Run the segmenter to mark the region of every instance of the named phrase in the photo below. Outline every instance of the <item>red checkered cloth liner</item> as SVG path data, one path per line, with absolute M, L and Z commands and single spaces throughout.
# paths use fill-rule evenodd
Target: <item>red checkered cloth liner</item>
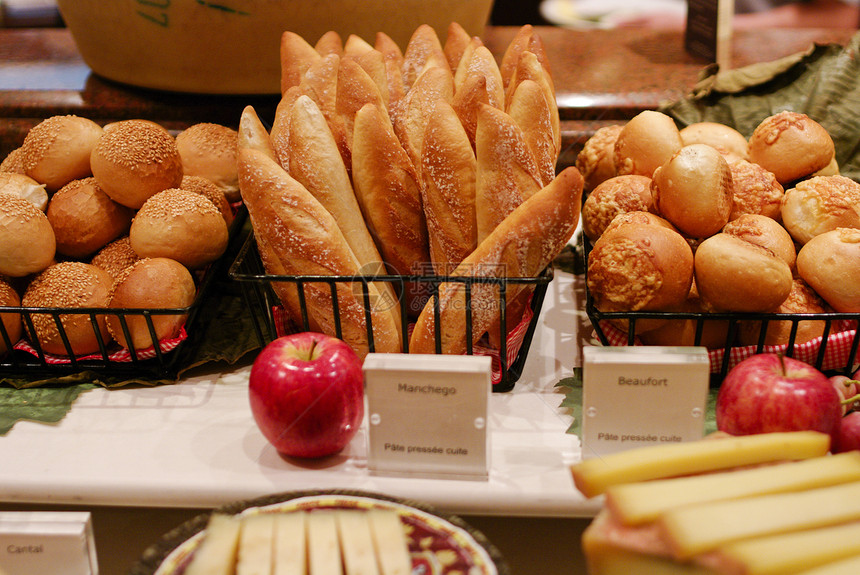
M 828 337 L 821 367 L 822 371 L 844 368 L 848 363 L 852 342 L 855 335 L 855 329 L 852 321 L 842 321 Z M 822 336 L 801 344 L 795 344 L 792 357 L 801 361 L 814 365 L 817 361 L 822 341 Z M 611 346 L 627 346 L 627 333 L 617 328 L 607 321 L 601 321 L 600 326 Z M 758 347 L 754 346 L 739 346 L 731 348 L 728 369 L 745 359 L 757 353 Z M 725 350 L 721 348 L 708 351 L 711 373 L 720 373 Z M 761 353 L 784 353 L 787 349 L 787 345 L 771 346 L 762 346 Z M 634 340 L 634 345 L 643 345 L 637 336 Z M 854 359 L 860 358 L 859 352 Z
M 159 348 L 162 354 L 167 353 L 173 350 L 188 337 L 184 327 L 176 337 L 159 341 Z M 132 361 L 131 353 L 125 348 L 119 347 L 107 354 L 108 361 L 112 362 L 125 363 Z M 70 364 L 72 360 L 68 357 L 50 354 L 45 354 L 45 363 L 52 365 Z M 13 349 L 24 351 L 38 357 L 38 351 L 27 341 L 23 339 L 15 345 Z M 155 348 L 151 346 L 143 350 L 136 350 L 137 360 L 145 360 L 155 358 L 156 354 Z M 93 360 L 104 361 L 103 356 L 99 353 L 75 357 L 76 361 Z
M 506 345 L 507 364 L 508 368 L 516 359 L 521 348 L 534 312 L 529 304 L 527 305 L 521 321 L 508 333 Z M 492 374 L 491 380 L 493 385 L 500 383 L 503 377 L 501 362 L 500 350 L 484 346 L 479 344 L 473 346 L 473 355 L 491 356 Z M 272 308 L 276 331 L 278 336 L 289 334 L 287 317 L 282 306 L 278 305 Z M 408 329 L 410 334 L 415 324 L 409 324 Z

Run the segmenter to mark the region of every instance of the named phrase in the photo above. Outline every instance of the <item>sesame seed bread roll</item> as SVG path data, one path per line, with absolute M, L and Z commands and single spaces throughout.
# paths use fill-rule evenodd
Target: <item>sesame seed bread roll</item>
M 101 126 L 88 119 L 72 115 L 51 116 L 29 130 L 21 146 L 21 161 L 26 174 L 38 182 L 44 184 L 49 193 L 55 192 L 70 181 L 91 175 L 90 154 L 103 132 Z
M 183 177 L 179 188 L 185 190 L 199 194 L 208 199 L 217 207 L 229 229 L 234 219 L 234 215 L 231 205 L 222 189 L 206 178 L 201 176 L 191 176 L 187 175 Z
M 53 229 L 45 213 L 26 200 L 10 194 L 0 194 L 0 275 L 15 277 L 21 277 L 44 270 L 52 263 L 56 252 L 56 241 Z
M 95 178 L 89 177 L 79 180 L 74 180 L 55 193 L 51 198 L 46 213 L 55 235 L 57 253 L 72 258 L 81 259 L 91 255 L 115 239 L 128 233 L 134 213 L 131 209 L 115 202 L 102 190 Z
M 749 160 L 760 165 L 773 174 L 781 184 L 786 184 L 818 171 L 828 166 L 834 156 L 835 150 L 834 144 L 827 130 L 817 122 L 805 114 L 791 111 L 783 111 L 764 119 L 755 129 L 749 139 Z
M 174 259 L 192 270 L 202 268 L 222 256 L 226 249 L 228 241 L 228 228 L 220 212 L 211 201 L 197 193 L 177 188 L 171 188 L 157 193 L 147 200 L 134 217 L 129 232 L 131 246 L 141 258 L 164 257 Z
M 282 94 L 292 87 L 299 85 L 307 69 L 321 58 L 321 54 L 299 34 L 291 31 L 285 31 L 281 37 L 279 50 L 281 67 L 280 88 Z
M 60 262 L 49 267 L 37 276 L 28 286 L 22 298 L 22 306 L 29 307 L 86 308 L 103 308 L 107 306 L 113 279 L 107 272 L 90 264 L 79 262 Z M 106 326 L 106 317 L 102 314 L 95 314 L 95 328 L 88 313 L 59 314 L 59 320 L 68 339 L 70 349 L 66 349 L 53 316 L 46 313 L 35 313 L 31 315 L 35 334 L 27 334 L 31 341 L 36 340 L 44 352 L 60 356 L 83 355 L 99 351 L 101 346 L 111 341 Z
M 667 162 L 684 146 L 678 129 L 671 117 L 660 112 L 647 110 L 641 112 L 624 124 L 616 140 L 614 151 L 616 171 L 617 175 L 636 174 L 652 177 L 655 170 Z
M 198 176 L 206 178 L 221 189 L 229 201 L 238 201 L 240 197 L 238 187 L 237 158 L 238 134 L 235 130 L 227 126 L 211 123 L 198 123 L 187 128 L 177 135 L 175 141 L 182 163 L 184 176 Z
M 10 344 L 8 346 L 1 332 L 0 334 L 0 358 L 21 338 L 23 326 L 20 314 L 14 313 L 1 313 L 0 320 L 4 328 Z M 20 298 L 18 294 L 8 282 L 0 278 L 0 307 L 16 307 L 20 306 Z
M 706 144 L 716 149 L 723 155 L 733 155 L 744 159 L 748 158 L 748 141 L 742 134 L 732 127 L 716 122 L 702 121 L 693 123 L 681 129 L 680 134 L 684 146 L 695 144 Z
M 525 200 L 542 188 L 540 170 L 529 148 L 521 129 L 507 113 L 485 104 L 481 106 L 478 117 L 476 144 L 477 173 L 476 178 L 476 211 L 478 239 L 479 243 L 490 234 L 495 227 Z
M 575 167 L 568 167 L 550 184 L 533 195 L 510 214 L 453 272 L 453 276 L 508 277 L 535 277 L 551 263 L 572 236 L 579 219 L 583 180 Z M 491 284 L 475 283 L 472 287 L 472 342 L 467 342 L 465 288 L 463 283 L 443 283 L 439 290 L 439 334 L 441 338 L 441 354 L 463 354 L 499 321 L 498 287 Z M 410 353 L 436 353 L 436 298 L 432 297 L 426 304 L 418 318 L 410 339 Z M 525 284 L 508 284 L 507 296 L 511 302 L 525 288 Z
M 14 149 L 0 162 L 0 172 L 11 172 L 26 175 L 23 164 L 23 160 L 21 151 L 21 147 Z
M 439 100 L 452 103 L 454 96 L 454 90 L 453 77 L 450 70 L 440 67 L 433 67 L 421 74 L 405 96 L 397 123 L 394 126 L 395 133 L 416 169 L 419 176 L 421 169 L 422 143 L 429 116 Z
M 184 265 L 172 259 L 156 257 L 158 258 L 143 258 L 123 270 L 116 279 L 110 292 L 109 307 L 124 309 L 172 309 L 183 310 L 192 304 L 196 296 L 196 287 L 192 275 Z M 150 316 L 155 334 L 154 339 L 145 316 L 131 313 L 122 316 L 112 315 L 107 316 L 106 326 L 113 337 L 125 349 L 132 347 L 139 351 L 152 347 L 160 340 L 177 337 L 187 318 L 187 313 L 154 314 Z
M 114 123 L 110 129 L 106 130 L 93 148 L 90 160 L 93 175 L 107 194 L 116 202 L 134 209 L 139 209 L 148 198 L 164 189 L 179 187 L 183 174 L 182 161 L 174 139 L 167 131 L 151 122 L 139 120 L 126 120 Z
M 239 127 L 240 139 L 239 171 L 242 194 L 268 273 L 280 275 L 322 275 L 351 276 L 360 274 L 360 265 L 333 217 L 305 188 L 281 168 L 276 161 L 266 132 L 253 108 L 247 107 L 243 112 Z M 339 282 L 336 287 L 337 304 L 340 314 L 340 336 L 363 358 L 369 351 L 368 329 L 360 286 Z M 373 282 L 368 285 L 371 302 L 370 318 L 375 352 L 400 352 L 401 338 L 395 316 L 398 312 L 397 303 L 388 301 Z M 334 335 L 338 332 L 333 312 L 332 292 L 328 285 L 305 284 L 306 308 L 317 331 Z M 275 282 L 273 287 L 289 308 L 289 290 L 295 291 L 295 286 Z
M 575 165 L 583 175 L 585 182 L 585 191 L 590 192 L 603 182 L 616 175 L 615 169 L 614 148 L 618 135 L 622 129 L 622 125 L 611 125 L 599 128 L 584 144 L 575 161 Z
M 109 243 L 96 253 L 90 261 L 90 263 L 108 272 L 112 277 L 116 278 L 126 268 L 130 266 L 140 259 L 131 246 L 129 236 L 124 236 Z
M 10 194 L 19 197 L 28 201 L 40 210 L 45 211 L 47 207 L 49 197 L 44 185 L 37 182 L 25 174 L 14 172 L 4 172 L 0 171 L 0 194 Z
M 781 221 L 781 207 L 785 190 L 773 174 L 759 165 L 740 158 L 727 158 L 732 178 L 733 195 L 732 210 L 729 219 L 733 220 L 745 214 L 758 214 L 766 216 L 777 221 Z
M 852 313 L 860 312 L 860 236 L 860 230 L 853 228 L 837 228 L 814 237 L 799 250 L 797 260 L 798 275 L 802 278 L 837 312 Z
M 837 176 L 819 176 L 799 182 L 793 188 L 786 190 L 781 207 L 782 223 L 798 244 L 805 244 L 817 235 L 840 227 L 851 228 L 860 228 L 860 184 L 847 177 Z
M 651 190 L 651 179 L 645 176 L 637 175 L 627 175 L 609 178 L 596 187 L 587 197 L 582 208 L 582 217 L 583 231 L 590 240 L 594 241 L 600 237 L 607 227 L 619 214 L 633 212 L 649 212 L 653 205 Z

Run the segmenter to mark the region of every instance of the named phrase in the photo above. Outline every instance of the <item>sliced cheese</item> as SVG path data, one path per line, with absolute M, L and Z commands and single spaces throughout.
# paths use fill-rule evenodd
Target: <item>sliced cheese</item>
M 854 556 L 825 564 L 802 572 L 796 575 L 857 575 L 860 571 L 860 553 Z
M 342 563 L 336 519 L 334 510 L 322 509 L 309 512 L 307 516 L 308 562 L 308 575 L 343 575 Z
M 799 492 L 771 495 L 728 501 L 714 502 L 671 510 L 661 516 L 658 521 L 675 556 L 682 559 L 743 539 L 817 528 L 819 527 L 860 520 L 860 481 L 850 483 Z
M 831 438 L 826 434 L 810 431 L 796 432 L 780 432 L 706 440 L 675 444 L 664 444 L 638 448 L 612 454 L 599 458 L 587 459 L 572 466 L 571 471 L 575 485 L 587 498 L 602 494 L 612 485 L 687 475 L 769 462 L 799 460 L 822 456 L 828 452 Z
M 797 573 L 860 554 L 860 522 L 853 522 L 848 524 L 781 535 L 754 539 L 735 543 L 722 548 L 720 552 L 727 559 L 738 566 L 745 575 L 780 575 L 786 573 Z
M 241 524 L 239 520 L 233 516 L 215 513 L 210 516 L 202 541 L 194 553 L 190 563 L 185 571 L 185 575 L 233 575 L 235 569 L 239 542 Z
M 397 512 L 393 510 L 381 509 L 371 509 L 367 513 L 374 545 L 380 568 L 381 575 L 410 575 L 412 571 L 412 562 L 407 539 L 404 527 Z
M 307 563 L 306 522 L 306 512 L 302 511 L 274 514 L 275 520 L 274 566 L 273 575 L 306 575 Z
M 274 540 L 274 514 L 268 513 L 258 513 L 242 517 L 236 571 L 236 575 L 272 575 Z
M 337 525 L 343 559 L 345 575 L 380 575 L 367 514 L 360 510 L 341 510 L 336 513 Z
M 860 480 L 860 450 L 824 457 L 742 470 L 611 486 L 606 493 L 606 504 L 617 519 L 628 525 L 635 525 L 655 520 L 661 513 L 688 505 L 786 492 L 799 491 Z

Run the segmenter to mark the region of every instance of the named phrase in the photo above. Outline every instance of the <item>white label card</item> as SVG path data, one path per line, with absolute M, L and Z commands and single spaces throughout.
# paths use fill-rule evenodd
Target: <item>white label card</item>
M 487 427 L 489 399 L 492 392 L 490 357 L 407 354 L 369 354 L 364 361 L 365 389 L 368 411 L 368 465 L 371 472 L 382 475 L 487 480 L 489 467 L 489 440 Z
M 0 572 L 4 575 L 98 575 L 98 567 L 90 513 L 86 512 L 0 512 Z
M 646 445 L 692 441 L 703 438 L 710 370 L 707 350 L 702 347 L 665 347 L 655 346 L 609 347 L 585 346 L 583 351 L 582 458 L 604 455 Z

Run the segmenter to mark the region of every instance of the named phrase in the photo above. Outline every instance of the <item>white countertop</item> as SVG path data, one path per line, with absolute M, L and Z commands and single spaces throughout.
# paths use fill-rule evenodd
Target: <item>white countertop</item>
M 586 517 L 595 514 L 599 502 L 585 500 L 573 485 L 568 466 L 580 458 L 579 439 L 567 431 L 573 417 L 559 406 L 565 396 L 553 386 L 580 364 L 579 334 L 588 323 L 579 311 L 573 276 L 558 271 L 549 286 L 523 375 L 510 393 L 493 393 L 490 405 L 491 470 L 487 481 L 383 477 L 370 474 L 366 464 L 366 436 L 363 428 L 344 452 L 329 459 L 303 464 L 280 457 L 259 432 L 251 416 L 247 395 L 249 366 L 245 365 L 219 373 L 196 375 L 177 384 L 150 388 L 94 389 L 81 394 L 66 417 L 56 425 L 22 421 L 0 440 L 0 501 L 8 503 L 37 503 L 150 507 L 215 507 L 231 502 L 287 491 L 311 489 L 348 489 L 368 491 L 425 502 L 448 512 L 464 514 L 549 517 Z

